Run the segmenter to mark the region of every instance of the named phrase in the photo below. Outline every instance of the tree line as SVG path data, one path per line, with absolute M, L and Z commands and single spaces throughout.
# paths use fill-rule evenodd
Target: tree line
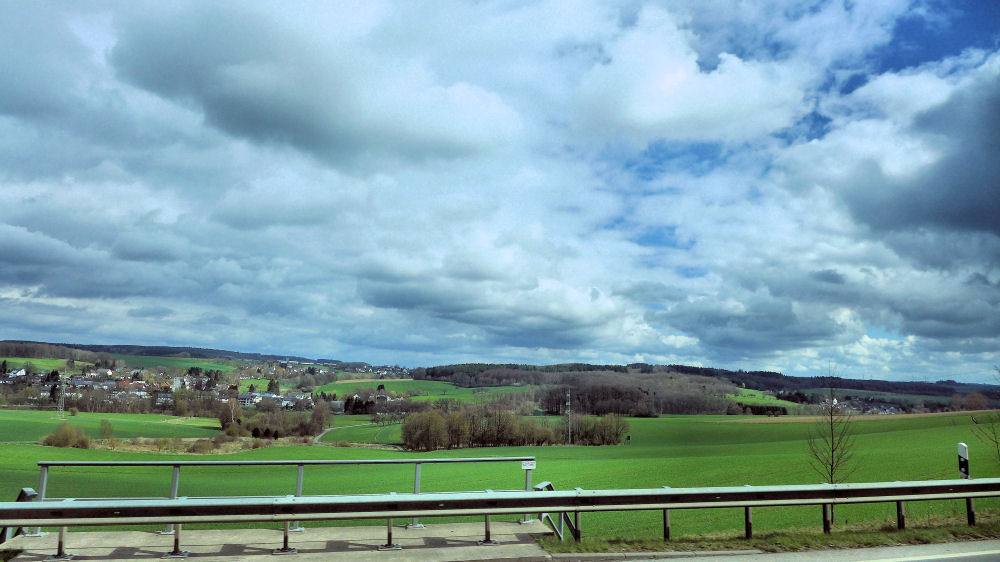
M 401 429 L 404 445 L 410 449 L 427 451 L 446 448 L 515 446 L 538 446 L 570 443 L 572 434 L 572 444 L 589 445 L 609 445 L 620 444 L 629 427 L 627 421 L 619 415 L 611 414 L 600 418 L 592 416 L 572 416 L 572 433 L 565 421 L 560 419 L 544 419 L 520 416 L 497 405 L 467 405 L 460 410 L 447 412 L 436 408 L 407 415 Z
M 82 362 L 114 366 L 115 360 L 110 354 L 94 352 L 45 343 L 36 342 L 0 340 L 0 357 L 39 358 L 69 359 Z

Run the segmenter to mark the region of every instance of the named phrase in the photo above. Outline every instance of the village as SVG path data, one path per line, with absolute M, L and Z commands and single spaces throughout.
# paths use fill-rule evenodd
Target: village
M 68 374 L 37 369 L 30 362 L 16 369 L 7 370 L 6 365 L 0 366 L 0 399 L 9 407 L 52 409 L 73 408 L 83 411 L 129 412 L 133 413 L 190 411 L 191 402 L 197 403 L 196 410 L 209 410 L 234 398 L 244 407 L 257 407 L 263 409 L 310 410 L 314 404 L 312 392 L 317 386 L 334 381 L 339 377 L 375 379 L 408 376 L 408 369 L 355 363 L 337 369 L 294 362 L 267 361 L 263 362 L 243 362 L 232 372 L 191 367 L 186 370 L 168 367 L 135 368 L 122 364 L 111 368 L 84 364 L 78 367 L 79 372 Z M 336 399 L 335 393 L 322 393 L 334 414 L 343 412 L 344 401 Z M 382 400 L 391 400 L 386 394 Z

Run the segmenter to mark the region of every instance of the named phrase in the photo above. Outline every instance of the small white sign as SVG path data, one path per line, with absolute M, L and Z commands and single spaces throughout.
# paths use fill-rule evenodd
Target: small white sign
M 521 468 L 524 470 L 531 470 L 536 468 L 536 461 L 532 460 L 533 461 L 522 461 L 521 464 Z

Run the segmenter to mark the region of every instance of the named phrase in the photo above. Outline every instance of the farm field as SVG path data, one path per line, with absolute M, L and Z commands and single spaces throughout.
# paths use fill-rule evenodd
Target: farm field
M 198 367 L 204 370 L 218 370 L 224 372 L 230 372 L 236 369 L 236 363 L 231 361 L 196 358 L 149 356 L 115 354 L 114 357 L 129 366 L 135 368 L 168 367 L 186 370 L 192 367 Z
M 518 447 L 450 450 L 420 453 L 375 449 L 319 446 L 272 447 L 226 455 L 198 456 L 207 459 L 375 459 L 535 455 L 539 461 L 532 480 L 551 480 L 557 489 L 583 489 L 797 484 L 818 483 L 820 478 L 810 469 L 806 441 L 811 424 L 795 418 L 755 418 L 739 416 L 675 416 L 649 419 L 630 419 L 631 445 L 601 447 Z M 969 443 L 973 477 L 1000 477 L 1000 466 L 972 436 L 967 414 L 936 416 L 876 416 L 856 418 L 858 469 L 850 480 L 855 482 L 957 478 L 956 442 Z M 50 479 L 49 497 L 80 497 L 106 495 L 164 495 L 169 485 L 169 468 L 150 468 L 123 473 L 121 469 L 96 467 L 83 470 L 55 469 Z M 0 493 L 13 498 L 19 488 L 37 483 L 36 460 L 138 460 L 188 458 L 192 456 L 118 451 L 57 449 L 25 444 L 6 444 L 0 451 L 0 481 L 8 484 Z M 295 488 L 295 468 L 230 468 L 221 479 L 216 468 L 186 468 L 181 479 L 181 495 L 256 494 L 286 494 Z M 406 466 L 317 468 L 306 468 L 305 494 L 406 492 L 412 489 L 413 468 Z M 442 491 L 523 488 L 524 475 L 515 462 L 477 465 L 424 465 L 421 486 L 422 491 Z M 584 535 L 608 537 L 657 537 L 662 530 L 659 512 L 583 513 Z M 675 535 L 722 531 L 736 535 L 742 532 L 742 509 L 725 510 L 679 510 L 671 515 Z M 807 508 L 755 508 L 754 529 L 765 530 L 794 527 L 816 527 L 819 523 L 819 509 Z M 372 430 L 371 441 L 392 441 L 389 433 L 400 426 L 364 426 L 367 416 L 336 416 L 331 441 L 348 441 L 335 435 L 341 430 L 359 437 Z M 895 516 L 893 504 L 839 506 L 835 514 L 838 521 L 888 520 Z M 908 516 L 964 513 L 964 504 L 957 502 L 912 502 L 907 505 Z M 976 500 L 980 509 L 1000 506 L 997 500 Z
M 239 393 L 249 392 L 249 388 L 252 384 L 257 392 L 262 392 L 266 391 L 270 380 L 266 378 L 260 378 L 256 379 L 239 379 Z M 287 390 L 291 387 L 288 386 L 288 381 L 278 380 L 279 386 L 282 390 Z
M 83 430 L 89 437 L 98 438 L 101 419 L 106 419 L 111 423 L 116 438 L 144 437 L 152 438 L 165 437 L 201 437 L 210 438 L 219 431 L 219 421 L 213 418 L 180 418 L 166 415 L 98 413 L 81 412 L 75 416 L 71 416 L 67 413 L 60 418 L 55 411 L 21 410 L 0 410 L 0 442 L 37 442 L 64 421 Z M 48 451 L 58 449 L 44 448 Z
M 388 445 L 402 445 L 401 424 L 379 425 L 371 423 L 369 415 L 340 415 L 332 418 L 334 425 L 321 439 L 321 443 L 368 443 Z
M 412 401 L 427 401 L 447 398 L 465 402 L 475 402 L 478 397 L 484 397 L 503 392 L 527 392 L 532 387 L 526 386 L 504 386 L 469 388 L 459 387 L 447 382 L 437 381 L 405 379 L 379 379 L 377 380 L 343 380 L 325 384 L 316 388 L 314 392 L 336 393 L 340 397 L 364 389 L 374 389 L 381 384 L 385 385 L 386 391 L 405 394 L 413 391 Z
M 727 394 L 726 397 L 732 400 L 741 402 L 745 404 L 772 406 L 779 406 L 787 408 L 789 412 L 797 412 L 802 409 L 802 405 L 794 402 L 778 399 L 774 395 L 758 390 L 740 388 L 738 394 Z
M 54 369 L 62 371 L 66 371 L 66 360 L 53 358 L 31 358 L 9 357 L 0 357 L 0 361 L 6 361 L 9 370 L 21 369 L 25 363 L 31 363 L 40 371 L 50 371 Z M 77 362 L 78 365 L 88 364 L 83 362 Z

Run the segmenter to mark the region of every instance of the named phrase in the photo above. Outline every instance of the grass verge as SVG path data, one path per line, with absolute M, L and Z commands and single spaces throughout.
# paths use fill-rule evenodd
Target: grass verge
M 604 539 L 584 536 L 580 542 L 568 541 L 560 542 L 556 536 L 540 537 L 539 544 L 550 553 L 577 553 L 594 552 L 603 553 L 681 551 L 713 551 L 755 549 L 767 552 L 782 552 L 911 545 L 1000 538 L 1000 511 L 977 512 L 977 527 L 967 526 L 964 516 L 934 516 L 907 521 L 908 529 L 901 531 L 897 530 L 895 520 L 862 523 L 842 526 L 829 534 L 823 534 L 820 529 L 783 530 L 757 533 L 749 540 L 737 533 L 717 533 L 677 538 L 667 541 L 645 537 Z

